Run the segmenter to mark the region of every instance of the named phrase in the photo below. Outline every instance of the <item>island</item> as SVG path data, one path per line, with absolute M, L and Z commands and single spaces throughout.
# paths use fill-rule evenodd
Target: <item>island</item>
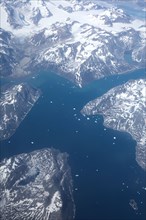
M 67 161 L 68 155 L 57 150 L 52 148 L 44 148 L 44 149 L 33 151 L 34 152 L 20 154 L 12 157 L 3 159 L 0 165 L 0 196 L 1 194 L 0 203 L 0 215 L 3 220 L 9 220 L 7 219 L 16 220 L 35 220 L 74 220 L 75 209 L 73 197 L 73 186 L 72 182 L 71 171 Z
M 128 132 L 133 138 L 137 142 L 136 151 L 136 160 L 139 165 L 146 171 L 146 79 L 139 79 L 137 80 L 132 80 L 128 82 L 117 87 L 113 88 L 103 95 L 85 105 L 81 112 L 84 115 L 96 115 L 98 114 L 103 116 L 104 120 L 104 125 L 109 128 L 120 131 Z
M 0 107 L 1 111 L 0 124 L 0 140 L 4 140 L 9 138 L 13 135 L 20 124 L 32 108 L 41 95 L 41 91 L 28 85 L 27 83 L 20 83 L 22 84 L 11 85 L 13 86 L 5 85 L 5 86 L 1 88 Z

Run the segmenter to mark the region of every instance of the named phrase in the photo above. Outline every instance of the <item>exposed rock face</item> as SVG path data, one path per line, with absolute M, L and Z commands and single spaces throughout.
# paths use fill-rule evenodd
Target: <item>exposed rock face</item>
M 0 192 L 1 196 L 0 203 L 0 215 L 3 220 L 13 219 L 18 220 L 24 220 L 22 219 L 31 220 L 72 220 L 74 217 L 74 203 L 72 195 L 72 189 L 73 191 L 72 183 L 71 172 L 67 162 L 67 153 L 60 153 L 58 150 L 46 148 L 41 150 L 35 151 L 30 153 L 26 153 L 15 156 L 8 159 L 4 159 L 0 164 Z
M 0 122 L 0 140 L 3 140 L 8 138 L 12 135 L 13 135 L 15 131 L 25 117 L 31 109 L 40 96 L 41 92 L 38 90 L 31 87 L 25 83 L 21 83 L 21 84 L 16 85 L 9 88 L 2 88 L 0 102 L 1 115 Z
M 20 0 L 22 1 L 2 1 L 3 5 L 4 4 L 8 17 L 8 21 L 11 26 L 15 29 L 20 29 L 24 26 L 26 26 L 29 24 L 28 20 L 37 25 L 41 18 L 44 18 L 52 16 L 52 15 L 47 6 L 44 0 L 40 1 L 35 1 L 34 4 L 31 4 L 31 1 L 27 1 Z
M 47 70 L 54 67 L 56 73 L 72 81 L 80 87 L 93 80 L 102 78 L 108 75 L 120 74 L 129 70 L 143 67 L 146 59 L 140 56 L 141 52 L 144 54 L 145 46 L 145 35 L 144 20 L 140 20 L 127 14 L 123 9 L 119 8 L 112 3 L 107 3 L 100 6 L 94 1 L 46 1 L 42 0 L 30 1 L 31 0 L 23 1 L 6 1 L 2 0 L 0 5 L 2 17 L 2 27 L 4 32 L 13 36 L 13 43 L 10 39 L 5 41 L 3 36 L 1 40 L 4 50 L 1 51 L 2 61 L 2 71 L 3 76 L 11 75 L 20 76 L 33 73 L 42 69 Z M 126 60 L 124 55 L 129 49 L 132 62 L 130 63 Z M 9 68 L 5 68 L 7 65 Z
M 0 53 L 0 61 L 1 59 L 0 66 L 0 70 L 1 76 L 7 76 L 12 74 L 15 67 L 17 63 L 17 61 L 16 56 L 17 58 L 16 52 L 12 44 L 12 39 L 13 37 L 11 33 L 3 30 L 3 29 L 0 28 L 0 46 L 1 44 Z
M 104 125 L 115 130 L 121 131 L 125 131 L 131 134 L 133 138 L 137 142 L 136 151 L 136 159 L 138 163 L 142 168 L 146 170 L 146 79 L 141 79 L 137 80 L 130 81 L 120 86 L 115 87 L 102 96 L 88 103 L 82 110 L 82 114 L 87 115 L 94 115 L 99 114 L 103 115 L 104 119 Z

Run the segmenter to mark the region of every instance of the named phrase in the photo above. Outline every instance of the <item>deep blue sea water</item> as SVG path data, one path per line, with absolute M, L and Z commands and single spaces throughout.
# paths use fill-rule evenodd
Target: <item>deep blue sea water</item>
M 137 164 L 135 160 L 135 147 L 136 143 L 127 133 L 123 133 L 110 129 L 106 129 L 103 125 L 103 120 L 101 116 L 92 117 L 88 120 L 80 114 L 80 111 L 87 102 L 101 95 L 113 87 L 124 83 L 130 79 L 143 78 L 145 75 L 145 70 L 138 70 L 131 73 L 112 77 L 96 81 L 81 89 L 75 86 L 70 82 L 50 72 L 45 73 L 43 72 L 35 76 L 26 78 L 30 84 L 42 90 L 42 95 L 37 103 L 21 124 L 14 135 L 9 140 L 1 142 L 1 159 L 7 157 L 24 152 L 28 152 L 45 147 L 52 147 L 60 149 L 62 152 L 66 151 L 69 155 L 69 163 L 71 167 L 74 184 L 74 196 L 76 207 L 76 220 L 146 220 L 146 214 L 145 209 L 146 203 L 146 192 L 144 189 L 146 186 L 146 173 Z M 130 199 L 134 199 L 137 203 L 138 207 L 138 211 L 133 210 L 129 203 Z M 112 139 L 116 135 L 116 140 Z M 34 144 L 30 144 L 33 140 Z

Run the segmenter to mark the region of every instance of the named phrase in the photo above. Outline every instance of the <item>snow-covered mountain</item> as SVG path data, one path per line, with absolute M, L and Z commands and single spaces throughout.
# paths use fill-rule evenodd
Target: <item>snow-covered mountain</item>
M 12 44 L 13 37 L 11 33 L 4 30 L 0 28 L 0 46 L 1 44 L 0 51 L 0 61 L 1 59 L 0 66 L 0 72 L 2 76 L 7 76 L 13 74 L 13 71 L 15 71 L 15 67 L 18 61 L 17 60 L 17 55 L 15 49 Z
M 77 0 L 67 1 L 52 1 L 36 0 L 6 1 L 2 0 L 0 5 L 2 17 L 1 27 L 5 33 L 13 36 L 13 42 L 12 46 L 9 38 L 4 44 L 4 36 L 1 41 L 3 47 L 13 50 L 13 56 L 6 56 L 2 69 L 3 75 L 14 75 L 19 76 L 32 73 L 42 69 L 54 68 L 57 73 L 71 80 L 78 85 L 81 86 L 95 79 L 101 78 L 107 75 L 119 74 L 130 70 L 136 68 L 144 66 L 146 60 L 145 56 L 139 56 L 142 50 L 144 54 L 145 44 L 145 23 L 143 19 L 138 19 L 130 15 L 122 9 L 112 4 L 99 1 L 81 1 Z M 130 64 L 125 58 L 125 53 L 130 52 L 132 62 Z M 6 62 L 10 64 L 9 72 L 5 67 Z M 2 49 L 1 56 L 5 58 L 5 50 Z
M 40 96 L 40 91 L 36 89 L 31 87 L 25 83 L 20 84 L 5 88 L 2 87 L 1 90 L 0 107 L 1 111 L 0 126 L 0 140 L 3 140 L 8 138 L 12 135 L 13 135 L 15 131 L 25 117 L 31 109 L 36 102 Z
M 67 157 L 67 153 L 60 153 L 58 150 L 46 148 L 47 149 L 43 149 L 29 153 L 20 154 L 4 160 L 0 162 L 0 192 L 1 196 L 0 205 L 0 213 L 1 219 L 6 220 L 10 219 L 13 220 L 18 220 L 27 219 L 31 220 L 35 219 L 40 220 L 65 220 L 63 219 L 71 220 L 73 219 L 75 210 L 72 192 L 73 192 L 72 180 L 70 168 L 68 164 Z
M 110 90 L 102 96 L 90 102 L 81 110 L 84 115 L 95 115 L 99 114 L 103 115 L 104 119 L 104 125 L 115 130 L 121 131 L 125 131 L 131 134 L 132 138 L 137 141 L 136 152 L 136 159 L 138 163 L 142 168 L 146 170 L 146 135 L 145 137 L 146 131 L 146 79 L 141 79 L 137 80 L 132 80 L 122 85 L 116 87 Z

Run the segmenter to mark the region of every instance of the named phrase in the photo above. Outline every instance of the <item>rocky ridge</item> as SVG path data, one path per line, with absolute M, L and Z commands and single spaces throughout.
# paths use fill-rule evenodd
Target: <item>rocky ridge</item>
M 58 150 L 46 148 L 29 153 L 25 153 L 14 156 L 8 159 L 4 159 L 0 164 L 0 192 L 1 196 L 0 203 L 0 215 L 3 220 L 9 220 L 7 219 L 16 220 L 21 220 L 25 219 L 30 220 L 36 219 L 37 220 L 62 220 L 66 219 L 71 220 L 74 218 L 74 209 L 75 211 L 74 203 L 72 195 L 73 188 L 70 168 L 67 162 L 67 153 L 60 153 Z
M 136 160 L 139 165 L 146 171 L 146 136 L 145 138 L 146 130 L 146 79 L 140 79 L 138 80 L 132 80 L 122 85 L 116 87 L 110 90 L 102 96 L 94 100 L 89 102 L 82 110 L 82 115 L 96 115 L 98 114 L 103 115 L 104 121 L 104 125 L 109 128 L 120 131 L 128 132 L 137 143 L 136 150 Z
M 5 33 L 13 35 L 13 39 L 14 43 L 9 45 L 9 42 L 5 42 L 7 48 L 14 50 L 13 56 L 8 56 L 2 68 L 3 76 L 10 75 L 20 76 L 33 73 L 42 69 L 48 70 L 50 68 L 54 68 L 57 73 L 70 80 L 81 87 L 93 80 L 102 78 L 108 75 L 120 74 L 129 70 L 143 67 L 146 60 L 146 56 L 139 56 L 142 52 L 144 55 L 145 45 L 145 34 L 144 21 L 133 17 L 126 13 L 123 9 L 119 8 L 113 4 L 108 3 L 104 4 L 100 4 L 94 1 L 48 1 L 29 1 L 1 1 L 2 24 L 2 28 Z M 124 55 L 130 51 L 132 63 L 128 63 Z M 5 57 L 5 51 L 1 50 L 1 56 Z M 11 64 L 8 72 L 7 70 L 7 63 Z M 4 44 L 4 38 L 0 41 Z M 15 60 L 17 60 L 17 65 L 15 64 Z
M 29 85 L 25 83 L 21 83 L 13 86 L 8 87 L 2 87 L 0 101 L 1 116 L 0 121 L 0 140 L 8 139 L 12 135 L 13 135 L 15 131 L 34 105 L 39 98 L 41 94 L 42 93 L 38 90 L 29 86 Z

